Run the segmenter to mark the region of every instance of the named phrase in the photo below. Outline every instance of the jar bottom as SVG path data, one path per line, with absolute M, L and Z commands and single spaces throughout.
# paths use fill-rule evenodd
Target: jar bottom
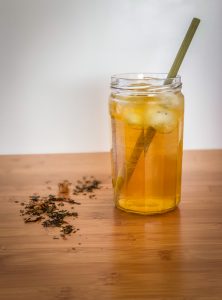
M 148 215 L 163 214 L 171 211 L 176 209 L 178 206 L 180 202 L 180 197 L 176 197 L 176 199 L 174 200 L 172 205 L 164 208 L 162 209 L 153 209 L 153 211 L 151 207 L 135 207 L 132 209 L 128 206 L 121 205 L 121 199 L 115 203 L 116 208 L 129 213 L 133 213 L 143 215 Z

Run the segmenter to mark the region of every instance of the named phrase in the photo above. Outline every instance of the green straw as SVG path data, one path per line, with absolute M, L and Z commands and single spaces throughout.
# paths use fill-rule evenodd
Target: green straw
M 116 198 L 121 190 L 123 185 L 126 177 L 127 184 L 133 174 L 137 164 L 142 152 L 147 152 L 150 144 L 155 135 L 155 129 L 151 127 L 144 131 L 146 132 L 142 131 L 136 142 L 129 159 L 123 166 L 120 171 L 116 180 L 114 188 Z M 179 69 L 182 63 L 186 53 L 189 47 L 191 42 L 201 20 L 197 18 L 193 18 L 177 54 L 172 66 L 164 83 L 164 85 L 170 84 L 177 75 Z
M 167 78 L 164 83 L 164 84 L 168 84 L 172 81 L 169 80 L 176 77 L 180 67 L 182 63 L 186 53 L 190 45 L 194 35 L 199 25 L 201 19 L 195 18 L 194 17 L 189 27 L 182 43 L 179 49 L 175 59 L 171 68 L 168 74 Z

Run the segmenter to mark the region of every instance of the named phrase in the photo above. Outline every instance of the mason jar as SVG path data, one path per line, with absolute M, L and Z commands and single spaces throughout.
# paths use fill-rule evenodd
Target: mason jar
M 167 212 L 177 207 L 180 201 L 181 195 L 181 184 L 183 141 L 184 98 L 181 92 L 182 85 L 180 75 L 173 78 L 167 78 L 167 74 L 157 74 L 136 73 L 132 74 L 122 74 L 111 76 L 111 94 L 109 100 L 109 108 L 112 125 L 112 148 L 111 152 L 112 160 L 112 178 L 114 194 L 114 199 L 116 207 L 125 211 L 143 214 L 154 214 Z

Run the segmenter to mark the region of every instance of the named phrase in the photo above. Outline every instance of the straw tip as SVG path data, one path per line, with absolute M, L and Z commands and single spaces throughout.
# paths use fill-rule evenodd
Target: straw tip
M 193 23 L 194 22 L 199 24 L 201 20 L 198 18 L 194 17 L 193 19 Z

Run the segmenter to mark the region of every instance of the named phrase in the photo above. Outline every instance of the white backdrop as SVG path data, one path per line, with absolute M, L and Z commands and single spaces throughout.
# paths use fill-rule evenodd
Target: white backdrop
M 183 89 L 186 99 L 185 130 L 185 149 L 204 148 L 222 148 L 221 120 L 222 102 L 220 89 L 222 84 L 222 1 L 216 0 L 77 0 L 0 0 L 0 37 L 1 41 L 0 56 L 0 154 L 25 153 L 85 152 L 98 151 L 107 151 L 110 147 L 110 133 L 107 100 L 109 92 L 109 82 L 111 74 L 122 72 L 167 72 L 169 68 L 191 20 L 195 16 L 202 19 L 201 23 L 180 71 L 184 85 Z

